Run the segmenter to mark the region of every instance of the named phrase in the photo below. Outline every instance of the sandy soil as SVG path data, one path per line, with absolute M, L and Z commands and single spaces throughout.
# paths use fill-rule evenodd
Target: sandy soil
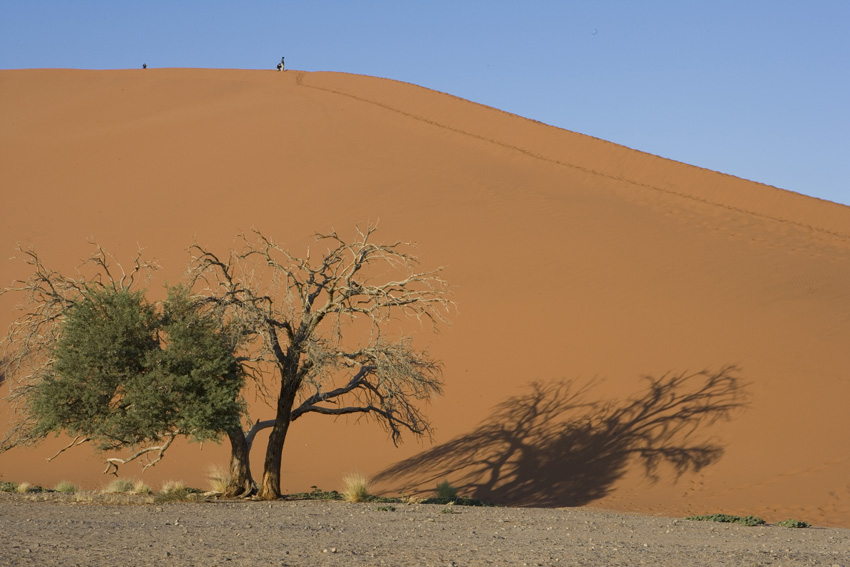
M 380 481 L 375 490 L 388 493 L 429 491 L 445 477 L 466 495 L 503 503 L 555 507 L 584 505 L 672 516 L 718 512 L 759 515 L 772 522 L 791 516 L 821 525 L 850 527 L 850 348 L 850 208 L 672 161 L 532 121 L 413 85 L 340 73 L 184 69 L 102 70 L 0 70 L 0 286 L 28 274 L 12 257 L 16 240 L 36 247 L 49 267 L 68 272 L 90 253 L 90 237 L 126 262 L 140 246 L 163 266 L 149 290 L 161 294 L 162 281 L 179 282 L 188 259 L 185 248 L 195 240 L 223 253 L 239 231 L 258 227 L 301 256 L 315 232 L 380 220 L 382 239 L 415 241 L 423 269 L 444 265 L 460 308 L 453 325 L 436 336 L 416 331 L 416 343 L 444 362 L 446 393 L 427 409 L 437 431 L 432 444 L 409 440 L 397 450 L 377 425 L 309 415 L 292 426 L 284 453 L 283 491 L 339 488 L 342 476 L 356 470 Z M 53 486 L 63 478 L 90 489 L 104 482 L 102 456 L 70 451 L 46 466 L 45 461 L 66 441 L 59 438 L 32 450 L 16 450 L 0 456 L 3 480 Z M 207 464 L 226 464 L 226 447 L 182 444 L 142 478 L 153 487 L 170 478 L 202 487 Z M 698 420 L 681 405 L 698 384 L 670 379 L 704 369 L 716 372 L 733 364 L 737 387 L 722 381 Z M 0 330 L 16 316 L 14 296 L 0 296 Z M 256 439 L 253 470 L 261 471 L 265 438 Z M 270 418 L 267 406 L 252 404 L 251 419 Z M 662 383 L 663 398 L 656 397 L 646 377 Z
M 773 526 L 751 527 L 636 515 L 591 509 L 536 509 L 449 507 L 436 505 L 396 504 L 393 511 L 379 509 L 383 505 L 310 502 L 222 502 L 189 504 L 109 505 L 27 501 L 20 496 L 2 495 L 0 502 L 0 525 L 4 538 L 0 559 L 2 565 L 73 566 L 101 565 L 246 566 L 384 565 L 401 566 L 474 566 L 478 565 L 587 566 L 809 566 L 850 567 L 850 530 L 822 528 L 792 529 Z

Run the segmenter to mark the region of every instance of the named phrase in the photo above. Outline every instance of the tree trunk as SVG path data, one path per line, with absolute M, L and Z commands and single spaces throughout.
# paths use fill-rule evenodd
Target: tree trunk
M 281 497 L 281 483 L 282 453 L 285 440 L 291 420 L 291 414 L 297 388 L 293 388 L 292 391 L 282 391 L 278 401 L 278 408 L 275 423 L 270 434 L 265 458 L 263 478 L 258 497 L 264 500 L 274 500 Z
M 246 497 L 256 494 L 257 486 L 253 479 L 251 474 L 249 456 L 250 448 L 247 443 L 245 434 L 240 427 L 236 426 L 228 431 L 228 435 L 231 445 L 230 476 L 230 481 L 225 493 L 226 497 L 235 497 L 239 496 Z

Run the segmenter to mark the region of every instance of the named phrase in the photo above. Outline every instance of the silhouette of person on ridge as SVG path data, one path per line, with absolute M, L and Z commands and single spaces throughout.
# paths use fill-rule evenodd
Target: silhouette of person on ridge
M 283 71 L 284 69 L 284 57 L 281 57 L 281 61 L 277 66 L 277 70 L 279 71 Z

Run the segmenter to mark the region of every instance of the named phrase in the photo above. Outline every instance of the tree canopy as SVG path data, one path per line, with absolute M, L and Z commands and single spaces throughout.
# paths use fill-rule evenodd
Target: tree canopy
M 421 405 L 442 392 L 441 364 L 425 351 L 415 349 L 409 336 L 389 332 L 395 320 L 409 318 L 436 326 L 445 322 L 454 305 L 447 284 L 440 276 L 441 270 L 417 271 L 418 259 L 409 252 L 412 245 L 404 242 L 378 243 L 374 237 L 377 227 L 371 225 L 348 240 L 337 233 L 317 234 L 315 240 L 322 253 L 296 256 L 259 231 L 242 236 L 242 248 L 221 256 L 198 244 L 192 245 L 193 261 L 190 267 L 194 287 L 225 323 L 243 333 L 249 358 L 268 369 L 263 379 L 278 386 L 269 395 L 275 418 L 257 422 L 248 434 L 250 439 L 259 427 L 271 427 L 259 497 L 267 499 L 279 498 L 283 447 L 290 424 L 307 413 L 334 415 L 355 414 L 378 421 L 389 433 L 393 443 L 400 443 L 404 431 L 416 436 L 429 435 L 430 425 Z

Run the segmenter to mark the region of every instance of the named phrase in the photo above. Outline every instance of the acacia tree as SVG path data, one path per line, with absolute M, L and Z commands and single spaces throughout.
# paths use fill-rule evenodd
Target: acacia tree
M 241 432 L 240 417 L 245 408 L 240 394 L 245 381 L 228 333 L 193 300 L 184 287 L 168 288 L 168 298 L 158 307 L 147 302 L 142 291 L 134 290 L 140 272 L 155 268 L 136 257 L 131 273 L 110 264 L 108 255 L 101 248 L 87 264 L 95 269 L 93 275 L 68 277 L 45 268 L 34 251 L 23 251 L 34 275 L 3 291 L 26 291 L 30 310 L 11 326 L 4 348 L 4 374 L 11 378 L 9 400 L 18 418 L 0 446 L 0 451 L 16 446 L 36 443 L 50 434 L 67 433 L 75 439 L 59 453 L 73 446 L 91 442 L 101 450 L 115 450 L 130 447 L 139 449 L 127 458 L 107 458 L 107 471 L 116 471 L 119 465 L 146 456 L 145 469 L 159 461 L 177 436 L 182 435 L 198 440 L 216 439 L 224 433 Z M 252 484 L 246 454 L 241 477 L 237 475 L 229 491 L 237 492 Z
M 21 445 L 30 445 L 43 439 L 37 432 L 38 418 L 26 410 L 31 396 L 42 379 L 54 371 L 56 346 L 62 335 L 63 326 L 67 313 L 87 292 L 112 290 L 116 292 L 133 292 L 140 280 L 148 278 L 159 267 L 154 263 L 144 261 L 139 253 L 134 259 L 132 267 L 128 272 L 119 264 L 113 265 L 112 258 L 99 246 L 96 253 L 78 268 L 76 275 L 71 276 L 49 269 L 34 250 L 19 247 L 22 260 L 33 270 L 29 277 L 0 290 L 0 294 L 15 293 L 23 294 L 24 298 L 19 307 L 24 312 L 10 326 L 3 341 L 2 356 L 2 372 L 8 384 L 8 393 L 4 398 L 10 410 L 10 426 L 0 444 L 0 452 Z M 74 441 L 66 449 L 79 442 L 84 443 L 89 441 L 81 438 Z
M 406 251 L 410 245 L 400 242 L 381 244 L 373 242 L 374 226 L 370 226 L 348 242 L 335 233 L 316 235 L 316 241 L 327 246 L 320 258 L 294 256 L 257 230 L 241 237 L 243 248 L 221 257 L 196 243 L 190 249 L 194 258 L 190 270 L 195 288 L 207 297 L 206 301 L 231 328 L 238 329 L 250 347 L 248 358 L 271 370 L 278 383 L 276 391 L 270 394 L 276 417 L 255 424 L 246 436 L 250 441 L 259 429 L 271 427 L 259 497 L 272 500 L 281 496 L 280 479 L 284 443 L 291 423 L 308 412 L 334 416 L 356 414 L 377 420 L 387 429 L 395 445 L 400 442 L 404 430 L 417 436 L 430 434 L 430 425 L 418 405 L 442 391 L 441 365 L 423 351 L 414 350 L 410 339 L 387 331 L 393 318 L 405 316 L 437 325 L 453 306 L 446 283 L 437 271 L 416 272 L 417 259 Z

